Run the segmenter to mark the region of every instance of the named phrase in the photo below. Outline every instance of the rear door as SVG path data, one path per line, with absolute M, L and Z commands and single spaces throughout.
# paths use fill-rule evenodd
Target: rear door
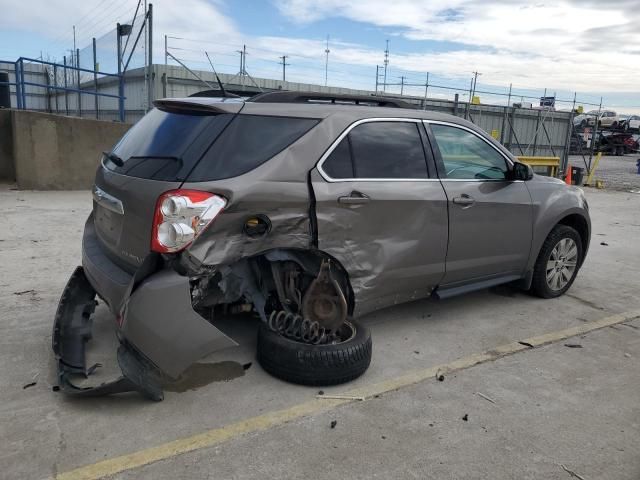
M 446 197 L 439 181 L 429 176 L 428 161 L 432 161 L 430 151 L 424 148 L 426 139 L 419 120 L 401 119 L 370 119 L 357 122 L 344 132 L 322 158 L 311 176 L 316 205 L 318 247 L 336 258 L 347 270 L 356 295 L 356 309 L 360 313 L 395 303 L 428 296 L 443 277 L 447 238 Z
M 532 238 L 532 221 L 533 215 L 531 198 L 524 181 L 508 179 L 512 162 L 488 140 L 470 128 L 452 123 L 429 121 L 427 125 L 439 175 L 448 199 L 449 221 L 449 241 L 443 285 L 459 284 L 504 276 L 519 276 L 523 273 L 529 256 Z

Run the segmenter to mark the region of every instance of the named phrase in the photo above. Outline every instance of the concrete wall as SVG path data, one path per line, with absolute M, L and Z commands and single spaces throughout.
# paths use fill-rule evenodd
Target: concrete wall
M 130 125 L 120 123 L 76 118 L 28 111 L 11 110 L 11 119 L 13 134 L 13 154 L 18 188 L 23 189 L 48 190 L 58 190 L 89 189 L 93 183 L 96 168 L 99 164 L 101 152 L 110 149 L 128 129 Z
M 15 171 L 13 157 L 13 145 L 11 119 L 11 110 L 0 109 L 0 181 L 15 182 Z

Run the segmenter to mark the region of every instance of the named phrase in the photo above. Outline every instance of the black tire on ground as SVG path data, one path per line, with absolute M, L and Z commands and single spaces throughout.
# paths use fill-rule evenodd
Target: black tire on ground
M 570 288 L 576 277 L 583 257 L 583 250 L 581 237 L 577 231 L 571 227 L 564 225 L 556 225 L 549 234 L 542 246 L 535 264 L 532 284 L 530 292 L 542 298 L 555 298 L 561 296 Z M 571 277 L 566 285 L 562 289 L 554 290 L 547 284 L 547 263 L 550 259 L 551 254 L 554 248 L 559 242 L 566 238 L 573 240 L 578 249 L 577 258 L 577 265 Z
M 348 382 L 360 376 L 366 371 L 370 364 L 372 353 L 372 342 L 370 333 L 368 329 L 357 323 L 349 321 L 355 328 L 355 334 L 348 340 L 339 344 L 321 345 L 311 345 L 292 340 L 272 331 L 262 323 L 258 333 L 257 358 L 260 364 L 267 372 L 276 377 L 289 382 L 306 385 L 321 386 L 335 385 Z

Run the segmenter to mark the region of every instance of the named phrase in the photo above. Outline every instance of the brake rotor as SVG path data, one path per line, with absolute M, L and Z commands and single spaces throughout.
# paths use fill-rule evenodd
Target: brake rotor
M 321 262 L 320 270 L 317 276 L 310 285 L 303 298 L 302 307 L 303 316 L 312 321 L 318 322 L 319 326 L 329 331 L 335 332 L 342 326 L 346 319 L 347 315 L 347 302 L 340 286 L 331 273 L 330 261 L 325 259 Z

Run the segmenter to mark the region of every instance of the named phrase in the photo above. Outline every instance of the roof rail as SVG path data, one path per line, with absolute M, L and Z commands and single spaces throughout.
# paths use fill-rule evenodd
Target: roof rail
M 247 102 L 266 103 L 298 103 L 352 105 L 414 109 L 417 107 L 405 101 L 387 97 L 360 95 L 336 94 L 316 92 L 273 91 L 258 94 L 248 99 Z

